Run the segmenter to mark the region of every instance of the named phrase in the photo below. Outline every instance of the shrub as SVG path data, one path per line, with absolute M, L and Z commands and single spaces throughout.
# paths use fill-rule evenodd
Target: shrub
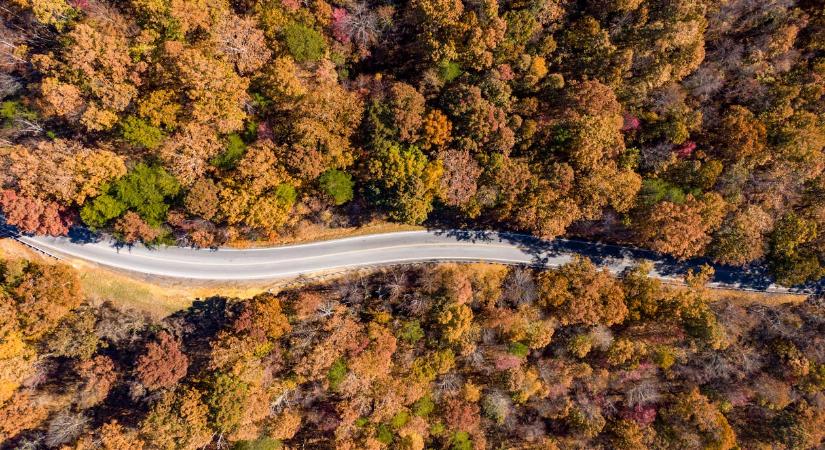
M 405 411 L 399 411 L 392 419 L 390 424 L 393 429 L 400 429 L 408 423 L 410 419 L 409 413 Z
M 647 206 L 651 206 L 663 201 L 669 201 L 673 203 L 680 204 L 684 203 L 686 196 L 685 192 L 681 188 L 663 180 L 662 179 L 644 179 L 642 187 L 639 193 L 639 199 L 640 203 Z
M 424 337 L 424 333 L 422 329 L 418 320 L 413 320 L 403 324 L 399 333 L 399 338 L 411 344 L 416 343 Z
M 293 205 L 297 198 L 297 193 L 295 189 L 292 185 L 286 183 L 282 183 L 275 188 L 274 195 L 282 205 L 289 206 Z
M 353 189 L 354 183 L 351 175 L 343 171 L 335 169 L 331 169 L 323 173 L 318 179 L 319 185 L 326 194 L 331 197 L 336 205 L 341 205 L 353 199 Z
M 453 450 L 471 450 L 473 447 L 468 433 L 463 431 L 455 433 L 452 439 L 450 449 Z
M 18 101 L 5 101 L 0 104 L 0 124 L 6 126 L 10 126 L 15 119 L 21 119 L 31 121 L 37 120 L 37 113 L 30 110 Z
M 377 429 L 376 435 L 376 439 L 380 442 L 388 445 L 392 443 L 394 435 L 388 426 L 384 424 L 380 424 Z
M 527 356 L 529 352 L 529 347 L 521 342 L 514 342 L 509 345 L 508 352 L 511 354 L 522 358 Z
M 347 373 L 347 369 L 346 362 L 342 359 L 337 359 L 330 368 L 327 374 L 327 379 L 330 385 L 330 389 L 337 390 Z
M 435 408 L 435 404 L 429 395 L 428 395 L 421 398 L 413 404 L 413 412 L 415 416 L 422 417 L 426 417 L 433 412 Z
M 211 161 L 212 165 L 221 169 L 228 170 L 233 169 L 245 152 L 246 148 L 246 145 L 240 136 L 236 133 L 232 133 L 226 137 L 226 145 L 225 150 Z
M 572 337 L 568 342 L 567 348 L 573 355 L 579 358 L 584 358 L 591 351 L 592 347 L 592 340 L 590 334 L 579 334 Z
M 673 366 L 676 361 L 676 357 L 672 348 L 668 346 L 661 346 L 656 349 L 654 356 L 654 360 L 661 369 L 666 370 Z
M 456 62 L 444 61 L 439 66 L 439 70 L 441 78 L 446 82 L 449 82 L 461 75 L 462 71 L 460 66 Z

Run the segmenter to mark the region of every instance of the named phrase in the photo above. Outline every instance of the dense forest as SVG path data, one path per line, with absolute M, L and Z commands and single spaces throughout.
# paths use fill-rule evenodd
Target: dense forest
M 711 295 L 703 286 L 709 272 L 688 275 L 686 287 L 667 287 L 645 276 L 647 268 L 639 267 L 617 279 L 582 258 L 560 268 L 541 272 L 495 265 L 450 265 L 396 268 L 243 300 L 217 297 L 196 301 L 191 307 L 160 320 L 106 303 L 86 302 L 75 273 L 68 267 L 16 260 L 3 261 L 0 284 L 0 448 L 32 450 L 51 448 L 64 450 L 329 449 L 350 450 L 637 449 L 817 449 L 825 442 L 825 299 L 812 297 L 801 303 L 770 306 Z
M 825 276 L 825 12 L 819 0 L 476 0 L 355 1 L 351 0 L 5 0 L 0 7 L 0 203 L 7 222 L 26 232 L 62 235 L 72 223 L 112 233 L 123 241 L 168 242 L 206 247 L 283 235 L 310 223 L 337 227 L 379 217 L 398 222 L 480 226 L 529 232 L 545 238 L 567 235 L 638 245 L 682 258 L 706 256 L 731 266 L 767 262 L 780 282 L 789 286 Z

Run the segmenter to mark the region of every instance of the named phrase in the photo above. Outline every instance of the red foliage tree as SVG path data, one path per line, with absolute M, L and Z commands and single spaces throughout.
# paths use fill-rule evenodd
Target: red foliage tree
M 16 226 L 22 231 L 27 233 L 44 234 L 56 236 L 67 234 L 70 223 L 61 216 L 62 208 L 56 203 L 19 195 L 15 191 L 7 190 L 0 191 L 0 202 L 8 224 Z
M 139 357 L 136 368 L 136 374 L 139 380 L 146 388 L 153 390 L 172 387 L 182 378 L 186 375 L 190 359 L 182 351 L 179 344 L 169 333 L 161 332 L 157 341 L 149 343 L 144 354 Z
M 448 398 L 443 406 L 443 417 L 446 424 L 450 429 L 455 430 L 470 432 L 477 430 L 480 425 L 480 409 L 478 405 L 473 403 L 469 403 L 454 397 Z

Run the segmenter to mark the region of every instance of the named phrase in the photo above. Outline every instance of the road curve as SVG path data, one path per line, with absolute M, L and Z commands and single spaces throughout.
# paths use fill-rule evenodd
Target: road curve
M 249 280 L 274 280 L 327 271 L 406 263 L 446 261 L 474 261 L 529 265 L 540 267 L 556 267 L 572 260 L 576 254 L 586 256 L 615 273 L 619 273 L 644 259 L 651 260 L 654 264 L 651 276 L 666 280 L 679 281 L 687 270 L 698 267 L 703 261 L 681 262 L 647 251 L 593 243 L 562 240 L 544 241 L 524 235 L 479 231 L 449 230 L 430 230 L 377 234 L 286 246 L 245 249 L 200 249 L 177 247 L 148 248 L 142 245 L 120 246 L 108 240 L 82 242 L 68 237 L 16 236 L 19 241 L 53 256 L 76 258 L 114 268 L 148 275 L 198 280 L 234 281 Z M 813 292 L 808 289 L 789 289 L 772 284 L 762 270 L 718 267 L 711 286 L 745 290 L 776 292 Z

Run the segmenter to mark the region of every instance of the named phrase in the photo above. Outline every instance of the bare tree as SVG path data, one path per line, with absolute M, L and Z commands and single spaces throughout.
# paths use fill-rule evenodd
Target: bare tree
M 373 10 L 365 3 L 356 3 L 353 7 L 343 19 L 341 25 L 342 30 L 359 48 L 364 49 L 377 42 L 381 30 L 381 26 L 377 16 Z
M 593 347 L 601 351 L 606 351 L 610 346 L 614 339 L 613 334 L 609 327 L 602 325 L 596 325 L 590 333 L 590 337 Z
M 627 406 L 632 408 L 638 406 L 653 403 L 659 400 L 661 396 L 658 383 L 653 380 L 647 379 L 646 379 L 640 381 L 625 392 L 625 402 Z
M 84 430 L 90 420 L 84 414 L 65 411 L 60 412 L 50 421 L 44 442 L 49 447 L 56 447 L 74 441 Z
M 398 299 L 408 287 L 408 280 L 406 272 L 394 268 L 385 274 L 385 281 L 384 286 L 389 290 L 389 299 L 394 300 Z M 399 269 L 404 269 L 403 267 Z
M 26 60 L 20 53 L 19 48 L 25 41 L 25 36 L 22 32 L 13 30 L 4 23 L 0 21 L 0 69 L 8 71 L 12 71 L 19 67 L 27 64 Z
M 132 343 L 136 341 L 140 336 L 142 331 L 147 324 L 148 320 L 144 314 L 135 310 L 127 309 L 120 309 L 110 302 L 105 302 L 96 309 L 97 321 L 95 327 L 95 334 L 101 339 L 107 340 L 112 343 L 119 343 L 123 342 Z
M 455 394 L 460 388 L 463 384 L 463 381 L 459 375 L 455 373 L 448 373 L 439 378 L 436 382 L 436 388 L 440 396 L 441 395 L 446 395 Z
M 413 316 L 421 316 L 428 308 L 429 304 L 429 300 L 415 293 L 405 294 L 402 304 L 402 307 L 407 314 Z
M 3 73 L 0 73 L 0 100 L 13 96 L 19 92 L 22 88 L 22 84 L 18 80 L 18 79 L 11 75 Z
M 508 275 L 504 283 L 503 290 L 503 296 L 507 301 L 515 306 L 532 303 L 537 299 L 537 288 L 532 273 L 529 269 L 519 267 L 512 270 Z
M 513 405 L 510 396 L 499 390 L 493 390 L 487 393 L 486 393 L 482 401 L 482 409 L 484 414 L 498 423 L 504 423 L 512 414 Z

